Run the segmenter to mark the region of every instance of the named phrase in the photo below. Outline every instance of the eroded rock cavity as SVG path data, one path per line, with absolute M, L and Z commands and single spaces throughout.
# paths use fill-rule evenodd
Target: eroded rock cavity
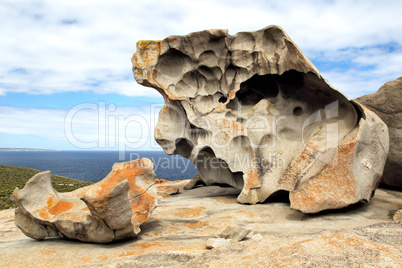
M 361 105 L 350 101 L 341 93 L 330 86 L 323 78 L 318 71 L 280 27 L 272 26 L 254 32 L 242 32 L 232 36 L 225 30 L 208 30 L 183 36 L 171 36 L 161 41 L 138 41 L 137 50 L 132 59 L 134 76 L 138 83 L 154 88 L 165 97 L 165 106 L 161 109 L 154 137 L 167 154 L 179 154 L 191 160 L 196 166 L 203 182 L 207 184 L 227 184 L 241 190 L 238 202 L 254 204 L 263 201 L 278 191 L 290 191 L 291 207 L 306 213 L 312 213 L 327 209 L 341 208 L 362 200 L 369 201 L 381 177 L 388 150 L 388 131 L 386 125 L 373 113 Z
M 148 220 L 157 202 L 157 194 L 154 186 L 155 176 L 152 161 L 144 158 L 123 163 L 115 163 L 112 170 L 105 179 L 95 184 L 66 193 L 59 193 L 52 188 L 50 171 L 38 173 L 28 181 L 22 190 L 16 188 L 10 199 L 19 207 L 15 211 L 15 224 L 29 237 L 40 240 L 49 237 L 65 237 L 86 242 L 105 243 L 135 237 L 140 231 L 139 226 Z

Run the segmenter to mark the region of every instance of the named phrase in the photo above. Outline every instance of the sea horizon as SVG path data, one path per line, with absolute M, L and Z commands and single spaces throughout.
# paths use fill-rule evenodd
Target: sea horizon
M 70 178 L 88 181 L 97 182 L 103 179 L 112 169 L 113 164 L 119 162 L 124 162 L 141 158 L 149 158 L 154 164 L 154 171 L 157 178 L 175 181 L 173 180 L 190 179 L 198 173 L 191 161 L 179 155 L 168 155 L 161 150 L 140 150 L 126 151 L 122 152 L 117 150 L 33 150 L 18 150 L 12 151 L 0 150 L 0 165 L 4 165 L 22 167 L 32 168 L 44 171 L 49 170 L 54 174 Z

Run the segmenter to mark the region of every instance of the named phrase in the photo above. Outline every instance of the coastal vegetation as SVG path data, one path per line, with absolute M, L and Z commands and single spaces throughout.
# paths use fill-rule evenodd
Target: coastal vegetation
M 11 202 L 10 197 L 16 187 L 22 189 L 27 181 L 33 176 L 42 171 L 38 170 L 29 168 L 0 165 L 0 210 L 2 210 L 15 207 L 15 205 Z M 54 189 L 59 192 L 68 192 L 92 184 L 92 182 L 84 181 L 68 178 L 62 176 L 51 174 L 52 184 Z

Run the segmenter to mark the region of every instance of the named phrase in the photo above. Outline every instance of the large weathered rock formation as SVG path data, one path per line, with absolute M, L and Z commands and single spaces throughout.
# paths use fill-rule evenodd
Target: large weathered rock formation
M 16 188 L 10 199 L 19 207 L 15 211 L 15 224 L 29 237 L 40 240 L 49 237 L 64 237 L 87 242 L 104 243 L 135 237 L 140 231 L 139 226 L 148 220 L 157 203 L 156 188 L 153 187 L 155 179 L 152 162 L 148 159 L 143 158 L 138 160 L 114 164 L 112 170 L 105 179 L 95 184 L 67 193 L 59 193 L 52 188 L 50 171 L 41 172 L 30 179 L 22 190 Z
M 384 169 L 384 173 L 382 178 L 382 182 L 388 185 L 402 189 L 402 76 L 397 79 L 386 83 L 375 93 L 363 96 L 356 99 L 356 101 L 366 106 L 377 114 L 387 125 L 389 130 L 390 142 L 389 154 Z
M 132 60 L 134 76 L 138 83 L 154 88 L 165 97 L 165 106 L 161 109 L 155 132 L 156 139 L 167 154 L 179 154 L 192 160 L 206 184 L 227 184 L 241 190 L 238 201 L 244 203 L 264 202 L 269 196 L 280 191 L 290 191 L 291 207 L 306 213 L 312 213 L 327 209 L 341 208 L 362 200 L 370 200 L 381 176 L 388 151 L 388 131 L 386 125 L 372 112 L 361 105 L 347 99 L 343 94 L 331 87 L 281 28 L 272 26 L 254 32 L 241 32 L 231 36 L 224 30 L 209 30 L 190 34 L 186 36 L 172 36 L 160 41 L 139 41 Z

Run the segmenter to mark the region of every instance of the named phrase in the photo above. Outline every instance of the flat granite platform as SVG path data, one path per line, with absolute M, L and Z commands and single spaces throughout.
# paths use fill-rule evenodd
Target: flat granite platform
M 216 186 L 201 187 L 186 191 L 183 187 L 186 181 L 164 183 L 166 187 L 172 186 L 180 188 L 180 193 L 160 200 L 149 221 L 141 226 L 142 232 L 136 239 L 107 245 L 93 244 L 55 238 L 38 241 L 26 237 L 14 224 L 14 209 L 0 211 L 0 267 L 173 267 L 335 267 L 402 267 L 402 223 L 393 222 L 392 217 L 395 212 L 402 207 L 402 192 L 385 189 L 378 189 L 373 199 L 367 204 L 360 203 L 338 211 L 328 211 L 312 215 L 307 215 L 290 209 L 286 195 L 271 198 L 265 204 L 249 205 L 240 204 L 236 201 L 237 189 Z M 233 242 L 229 245 L 212 249 L 206 249 L 206 243 L 209 238 L 217 237 L 229 226 L 235 228 L 242 227 L 252 231 L 242 242 Z

